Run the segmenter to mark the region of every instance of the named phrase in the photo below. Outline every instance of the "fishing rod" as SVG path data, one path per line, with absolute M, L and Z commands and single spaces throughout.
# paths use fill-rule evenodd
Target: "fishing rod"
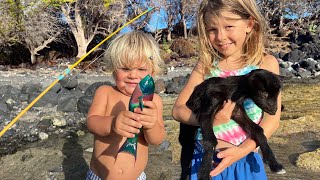
M 50 89 L 67 75 L 71 72 L 71 70 L 75 67 L 91 53 L 95 50 L 110 38 L 124 28 L 142 16 L 146 14 L 154 9 L 152 6 L 145 11 L 138 15 L 134 18 L 129 21 L 108 36 L 98 44 L 89 51 L 76 62 L 71 66 L 66 69 L 61 75 L 59 75 L 57 79 L 52 83 L 41 93 L 23 110 L 7 125 L 2 129 L 0 133 L 0 137 L 2 137 L 8 129 L 14 125 L 29 109 L 47 93 Z

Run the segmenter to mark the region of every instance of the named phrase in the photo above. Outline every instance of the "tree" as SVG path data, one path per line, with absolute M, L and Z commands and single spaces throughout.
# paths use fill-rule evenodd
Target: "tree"
M 59 36 L 63 30 L 59 24 L 59 16 L 55 10 L 55 9 L 51 7 L 46 5 L 40 1 L 36 0 L 30 0 L 28 4 L 24 10 L 24 32 L 23 30 L 24 43 L 29 50 L 31 54 L 31 62 L 33 65 L 36 61 L 36 56 L 41 49 L 47 48 L 49 44 L 55 41 L 59 41 Z
M 183 25 L 184 37 L 185 38 L 187 38 L 187 22 L 194 22 L 196 13 L 197 13 L 198 5 L 198 0 L 181 0 L 180 3 L 180 11 L 181 21 Z
M 167 41 L 172 41 L 172 31 L 174 26 L 179 20 L 179 16 L 180 4 L 180 0 L 159 0 L 158 3 L 159 7 L 163 10 L 164 14 L 163 14 L 167 27 Z
M 270 27 L 274 29 L 278 29 L 280 31 L 286 31 L 291 30 L 297 32 L 302 29 L 303 29 L 313 23 L 315 19 L 319 18 L 319 8 L 320 10 L 319 0 L 261 0 L 257 2 L 263 14 L 267 21 L 270 22 Z
M 46 48 L 48 44 L 54 41 L 58 40 L 58 37 L 61 31 L 61 29 L 58 24 L 59 19 L 55 13 L 53 8 L 37 0 L 8 0 L 3 3 L 3 9 L 1 9 L 1 12 L 6 13 L 7 17 L 5 16 L 1 17 L 3 21 L 1 27 L 1 38 L 3 42 L 10 43 L 18 43 L 22 44 L 30 51 L 31 55 L 31 62 L 33 65 L 36 61 L 36 56 L 40 50 Z
M 88 46 L 92 41 L 96 35 L 100 35 L 107 36 L 121 26 L 126 21 L 125 8 L 125 2 L 120 0 L 121 1 L 101 0 L 76 0 L 72 1 L 62 0 L 58 1 L 56 0 L 55 2 L 57 6 L 60 6 L 64 18 L 76 40 L 78 53 L 76 57 L 79 58 L 86 54 Z
M 156 0 L 152 0 L 148 1 L 142 0 L 129 0 L 125 7 L 127 16 L 128 19 L 132 19 L 146 10 L 150 7 L 155 7 L 157 6 L 155 1 L 158 1 Z M 137 30 L 139 30 L 143 29 L 148 25 L 150 25 L 146 22 L 149 22 L 151 18 L 152 13 L 147 13 L 147 14 L 141 17 L 132 23 L 130 26 Z
M 21 5 L 20 0 L 13 0 L 15 1 L 9 0 L 5 0 L 7 1 L 0 1 L 0 46 L 9 45 L 13 43 L 18 41 L 20 38 L 21 40 L 19 31 L 20 32 L 22 28 L 22 18 Z

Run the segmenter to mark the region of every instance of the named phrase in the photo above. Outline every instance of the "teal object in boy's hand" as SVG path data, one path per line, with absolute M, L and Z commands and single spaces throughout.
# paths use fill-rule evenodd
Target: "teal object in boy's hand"
M 149 75 L 148 75 L 142 79 L 134 90 L 129 102 L 129 111 L 134 112 L 134 109 L 138 107 L 142 110 L 144 106 L 143 105 L 143 101 L 150 101 L 153 99 L 153 95 L 155 90 L 155 84 L 153 78 Z M 121 147 L 118 153 L 123 152 L 125 152 L 131 154 L 136 157 L 137 151 L 137 145 L 139 134 L 134 134 L 136 135 L 132 138 L 127 138 L 127 139 Z

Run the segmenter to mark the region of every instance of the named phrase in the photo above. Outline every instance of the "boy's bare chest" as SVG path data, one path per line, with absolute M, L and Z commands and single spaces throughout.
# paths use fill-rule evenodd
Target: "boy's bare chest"
M 108 98 L 108 102 L 106 108 L 106 115 L 116 115 L 120 113 L 121 111 L 125 111 L 129 109 L 129 107 L 128 109 L 130 97 L 124 96 L 117 96 L 109 94 L 111 95 Z

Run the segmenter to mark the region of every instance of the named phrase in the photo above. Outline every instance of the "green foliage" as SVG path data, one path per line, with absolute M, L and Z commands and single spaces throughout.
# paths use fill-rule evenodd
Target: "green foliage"
M 77 0 L 42 0 L 42 2 L 48 5 L 52 5 L 52 6 L 57 8 L 61 6 L 63 4 L 68 3 L 72 3 L 76 1 Z
M 316 34 L 316 30 L 318 26 L 319 25 L 314 24 L 310 24 L 308 29 L 311 34 L 314 35 Z
M 42 0 L 44 3 L 49 4 L 53 4 L 60 5 L 64 3 L 71 3 L 76 1 L 74 0 Z
M 52 6 L 58 7 L 62 5 L 63 4 L 68 3 L 72 3 L 77 1 L 75 0 L 41 0 L 45 3 L 49 5 L 54 5 Z M 104 0 L 104 5 L 105 7 L 109 7 L 115 0 Z
M 105 4 L 104 5 L 107 9 L 110 5 L 111 4 L 115 1 L 113 0 L 104 0 Z
M 163 38 L 163 40 L 161 48 L 167 53 L 171 53 L 173 51 L 170 49 L 171 43 L 168 43 L 166 39 L 167 38 Z
M 7 0 L 7 3 L 8 9 L 7 13 L 9 13 L 9 16 L 14 17 L 12 18 L 18 19 L 21 15 L 21 13 L 24 7 L 21 5 L 20 1 Z
M 0 14 L 4 14 L 6 16 L 1 16 L 0 19 L 0 42 L 3 43 L 13 43 L 19 40 L 19 36 L 20 34 L 19 32 L 23 31 L 23 19 L 22 21 L 23 15 L 23 8 L 24 8 L 19 0 L 5 0 L 0 2 Z

